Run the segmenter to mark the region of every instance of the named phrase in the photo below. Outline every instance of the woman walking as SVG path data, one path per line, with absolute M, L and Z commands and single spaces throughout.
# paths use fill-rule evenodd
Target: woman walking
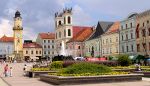
M 8 64 L 6 64 L 6 66 L 4 68 L 4 74 L 6 78 L 8 75 Z

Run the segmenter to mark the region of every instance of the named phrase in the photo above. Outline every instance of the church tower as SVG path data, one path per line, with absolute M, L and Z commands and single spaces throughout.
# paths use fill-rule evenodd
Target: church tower
M 13 33 L 14 41 L 14 51 L 15 59 L 18 61 L 22 61 L 23 59 L 23 30 L 22 23 L 22 19 L 21 15 L 19 11 L 16 11 L 14 19 L 14 25 L 13 29 L 14 35 Z
M 55 14 L 55 37 L 56 41 L 55 39 L 56 43 L 56 46 L 55 44 L 56 48 L 56 52 L 59 56 L 60 54 L 60 50 L 63 50 L 61 48 L 63 43 L 66 50 L 67 49 L 66 44 L 66 42 L 70 40 L 73 36 L 72 23 L 72 8 L 65 8 L 63 11 L 63 12 L 58 13 L 57 11 Z

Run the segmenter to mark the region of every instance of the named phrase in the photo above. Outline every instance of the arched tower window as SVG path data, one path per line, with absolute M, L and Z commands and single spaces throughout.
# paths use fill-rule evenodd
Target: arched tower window
M 59 21 L 59 25 L 61 25 L 61 21 Z
M 68 29 L 68 36 L 71 36 L 71 31 L 72 30 Z
M 72 17 L 68 16 L 68 24 L 72 23 L 71 22 L 71 18 Z
M 66 18 L 64 16 L 64 24 L 66 24 Z
M 64 30 L 64 37 L 66 37 L 66 30 Z

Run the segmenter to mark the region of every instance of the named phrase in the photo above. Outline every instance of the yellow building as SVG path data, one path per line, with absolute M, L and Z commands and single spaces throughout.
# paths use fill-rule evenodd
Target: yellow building
M 14 25 L 13 29 L 14 35 L 13 33 L 14 41 L 14 51 L 15 59 L 19 61 L 22 61 L 23 59 L 23 34 L 22 36 L 23 32 L 22 21 L 21 15 L 19 11 L 18 10 L 15 14 L 14 21 Z
M 41 45 L 36 43 L 37 42 L 27 41 L 28 42 L 25 41 L 23 45 L 23 56 L 25 61 L 32 61 L 41 60 L 42 58 L 42 46 Z
M 102 56 L 114 56 L 118 54 L 119 54 L 119 25 L 120 23 L 119 22 L 115 22 L 108 30 L 108 31 L 101 36 L 101 40 L 102 38 L 101 42 L 102 46 L 101 45 L 102 49 Z

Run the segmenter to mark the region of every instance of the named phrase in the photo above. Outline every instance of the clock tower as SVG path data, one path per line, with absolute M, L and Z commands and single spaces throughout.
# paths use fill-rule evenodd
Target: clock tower
M 23 32 L 22 22 L 22 18 L 21 15 L 19 11 L 16 11 L 14 19 L 14 24 L 13 29 L 14 35 L 13 33 L 14 41 L 14 51 L 15 59 L 18 61 L 22 61 L 23 59 L 23 34 L 22 36 Z

